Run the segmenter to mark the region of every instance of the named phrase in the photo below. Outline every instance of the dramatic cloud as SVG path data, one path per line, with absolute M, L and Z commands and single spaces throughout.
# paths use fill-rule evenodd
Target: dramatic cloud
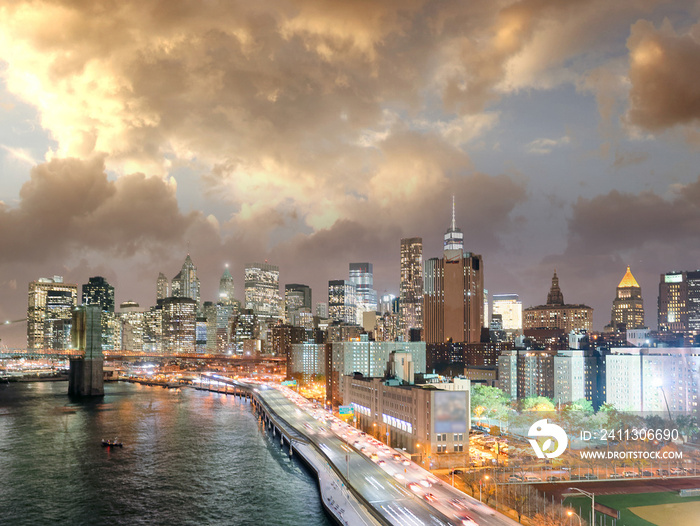
M 630 54 L 629 78 L 631 83 L 630 97 L 630 105 L 627 116 L 630 123 L 649 131 L 656 132 L 681 124 L 697 124 L 700 117 L 700 84 L 697 80 L 697 72 L 700 68 L 700 26 L 695 26 L 685 33 L 677 34 L 667 20 L 658 30 L 649 21 L 640 21 L 633 25 L 627 44 Z
M 154 177 L 148 178 L 141 174 L 130 174 L 113 181 L 108 181 L 102 157 L 87 161 L 72 159 L 55 159 L 32 169 L 30 180 L 21 188 L 19 205 L 13 208 L 0 204 L 0 244 L 4 248 L 0 254 L 0 264 L 63 259 L 77 251 L 96 251 L 122 257 L 131 256 L 138 250 L 154 251 L 183 239 L 188 230 L 207 222 L 200 213 L 182 214 L 179 210 L 173 184 Z

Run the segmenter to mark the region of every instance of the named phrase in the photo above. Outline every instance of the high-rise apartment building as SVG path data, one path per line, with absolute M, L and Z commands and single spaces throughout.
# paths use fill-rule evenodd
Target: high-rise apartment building
M 78 295 L 77 285 L 64 283 L 62 276 L 55 276 L 51 278 L 42 278 L 29 283 L 28 292 L 27 331 L 27 347 L 28 351 L 55 348 L 63 349 L 70 345 L 70 329 L 72 325 L 72 310 L 77 304 Z
M 197 270 L 193 263 L 188 253 L 186 259 L 179 273 L 173 279 L 171 283 L 171 293 L 172 297 L 185 298 L 189 298 L 195 301 L 197 310 L 200 306 L 200 281 L 197 275 Z
M 573 331 L 591 331 L 593 308 L 582 304 L 565 304 L 556 270 L 553 275 L 551 287 L 547 297 L 547 304 L 525 309 L 523 327 L 525 331 L 559 331 L 563 334 L 567 334 Z M 535 335 L 535 332 L 529 332 L 525 335 Z
M 156 299 L 161 300 L 166 298 L 170 296 L 170 292 L 169 283 L 167 277 L 161 272 L 157 278 L 156 289 Z
M 424 311 L 424 331 L 426 343 L 462 342 L 475 343 L 480 342 L 483 323 L 483 300 L 484 280 L 482 256 L 463 251 L 463 233 L 455 225 L 455 213 L 453 204 L 452 222 L 444 237 L 444 252 L 442 258 L 431 258 L 425 262 Z
M 233 277 L 230 275 L 228 264 L 227 264 L 223 273 L 220 279 L 219 286 L 219 302 L 223 305 L 232 305 L 235 300 L 234 294 L 235 290 Z
M 328 292 L 329 300 L 329 318 L 349 324 L 357 324 L 356 303 L 356 289 L 354 284 L 347 280 L 330 280 Z
M 399 327 L 405 341 L 409 341 L 409 332 L 411 328 L 423 329 L 423 319 L 424 284 L 423 275 L 423 251 L 422 238 L 418 237 L 401 239 L 400 256 L 400 281 L 399 304 Z
M 266 263 L 251 263 L 246 265 L 245 270 L 245 305 L 246 309 L 252 309 L 260 321 L 266 321 L 272 319 L 280 319 L 282 316 L 282 302 L 279 289 L 279 267 Z
M 523 315 L 522 303 L 517 294 L 494 294 L 493 299 L 492 310 L 493 316 L 500 315 L 502 324 L 501 326 L 502 330 L 519 332 L 522 331 L 523 323 L 522 319 Z
M 362 324 L 362 313 L 367 312 L 376 312 L 378 308 L 378 299 L 377 292 L 373 287 L 373 263 L 363 262 L 361 263 L 349 263 L 349 281 L 355 285 L 356 293 L 356 312 L 357 318 L 356 323 Z
M 613 301 L 611 316 L 611 327 L 615 330 L 640 329 L 644 327 L 644 314 L 643 301 L 641 293 L 641 288 L 632 274 L 628 265 L 626 272 L 617 288 L 616 297 Z

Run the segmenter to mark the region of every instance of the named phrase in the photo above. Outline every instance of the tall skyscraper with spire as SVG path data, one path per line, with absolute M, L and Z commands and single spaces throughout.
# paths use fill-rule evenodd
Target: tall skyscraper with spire
M 611 325 L 613 329 L 619 329 L 623 330 L 644 328 L 644 314 L 643 301 L 641 293 L 641 288 L 632 274 L 628 265 L 626 272 L 617 288 L 616 297 L 613 301 L 611 316 Z
M 197 276 L 197 270 L 193 263 L 189 253 L 188 253 L 185 261 L 180 271 L 173 279 L 171 283 L 171 294 L 173 297 L 188 298 L 193 299 L 196 303 L 197 311 L 200 307 L 200 281 Z
M 423 274 L 423 253 L 422 238 L 418 237 L 401 239 L 400 256 L 400 281 L 399 304 L 399 329 L 405 342 L 410 340 L 410 329 L 423 329 L 423 289 L 424 285 Z
M 219 288 L 219 302 L 224 305 L 229 305 L 233 304 L 234 298 L 234 282 L 233 278 L 230 273 L 228 264 L 226 264 L 224 272 L 220 279 Z
M 454 198 L 453 196 L 452 222 L 444 236 L 444 250 L 442 258 L 431 258 L 425 262 L 424 329 L 426 343 L 464 342 L 469 343 L 480 343 L 484 315 L 483 311 L 484 281 L 482 256 L 464 251 L 464 235 L 460 229 L 456 227 Z

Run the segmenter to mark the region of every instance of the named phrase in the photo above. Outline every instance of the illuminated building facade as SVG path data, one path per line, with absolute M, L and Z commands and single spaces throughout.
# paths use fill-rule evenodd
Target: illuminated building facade
M 72 310 L 77 304 L 78 296 L 77 285 L 64 283 L 62 276 L 55 276 L 51 278 L 41 278 L 28 284 L 27 333 L 27 349 L 30 351 L 56 348 L 61 349 L 67 348 L 70 343 L 70 329 L 72 325 Z
M 506 331 L 521 332 L 523 327 L 523 310 L 522 303 L 517 294 L 493 294 L 492 310 L 493 316 L 500 315 L 501 319 L 501 329 Z
M 632 274 L 629 265 L 625 274 L 617 288 L 616 297 L 613 301 L 611 316 L 611 327 L 615 330 L 640 329 L 644 327 L 644 314 L 643 301 L 641 293 L 641 288 Z
M 219 286 L 219 302 L 223 305 L 232 305 L 235 300 L 234 291 L 235 293 L 234 281 L 229 271 L 228 265 L 226 265 L 223 273 L 220 279 Z
M 357 324 L 356 289 L 355 284 L 347 280 L 330 280 L 328 288 L 328 314 L 331 319 L 349 324 Z
M 376 312 L 378 308 L 378 299 L 377 292 L 373 287 L 373 267 L 372 263 L 364 262 L 359 263 L 349 263 L 349 281 L 355 285 L 356 297 L 355 295 L 356 305 L 356 323 L 362 324 L 362 313 L 367 312 Z
M 282 302 L 279 287 L 279 267 L 266 263 L 251 263 L 246 265 L 245 270 L 245 307 L 252 310 L 260 321 L 264 321 L 282 318 Z
M 463 234 L 455 225 L 454 203 L 453 205 L 452 223 L 444 237 L 444 254 L 442 258 L 432 258 L 425 261 L 424 310 L 424 334 L 426 343 L 464 342 L 475 343 L 480 342 L 484 313 L 483 308 L 484 286 L 483 263 L 482 256 L 463 251 Z
M 196 318 L 197 304 L 194 299 L 182 297 L 170 297 L 162 301 L 162 319 L 163 349 L 166 354 L 194 353 L 196 346 Z
M 593 308 L 582 304 L 565 304 L 562 292 L 559 286 L 559 280 L 555 271 L 552 280 L 552 284 L 548 295 L 546 304 L 528 308 L 524 310 L 524 319 L 523 328 L 527 335 L 536 337 L 536 331 L 559 331 L 564 334 L 572 332 L 591 331 Z
M 140 352 L 144 350 L 145 322 L 145 316 L 138 303 L 131 301 L 120 303 L 118 317 L 120 324 L 120 341 L 119 345 L 114 347 L 128 351 L 136 351 Z
M 101 312 L 102 336 L 102 350 L 110 350 L 114 349 L 114 343 L 113 338 L 116 320 L 114 313 L 115 308 L 114 287 L 109 284 L 106 279 L 100 276 L 89 278 L 88 283 L 82 285 L 82 305 L 99 305 Z
M 285 310 L 287 322 L 293 325 L 302 325 L 300 313 L 312 315 L 312 293 L 311 289 L 308 285 L 300 284 L 285 284 Z M 306 322 L 308 323 L 308 316 L 304 316 Z
M 156 287 L 156 299 L 161 300 L 166 298 L 170 296 L 169 282 L 166 276 L 161 272 L 157 278 Z
M 401 239 L 400 256 L 400 281 L 399 304 L 399 328 L 403 336 L 404 341 L 409 341 L 409 332 L 411 328 L 423 329 L 423 289 L 424 285 L 423 274 L 423 249 L 422 238 L 418 237 Z
M 658 306 L 658 331 L 664 331 L 682 333 L 688 329 L 688 281 L 686 272 L 671 272 L 661 275 L 659 287 Z
M 200 305 L 200 281 L 197 275 L 197 270 L 193 263 L 189 253 L 179 273 L 173 279 L 171 283 L 171 293 L 172 297 L 183 298 L 189 298 L 195 301 L 196 308 L 199 309 Z

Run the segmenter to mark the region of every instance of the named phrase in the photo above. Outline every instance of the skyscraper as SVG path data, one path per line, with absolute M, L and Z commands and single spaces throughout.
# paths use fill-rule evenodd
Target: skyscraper
M 312 317 L 312 293 L 311 289 L 307 284 L 285 284 L 285 309 L 287 322 L 295 326 L 299 324 L 298 313 L 305 313 Z
M 357 320 L 356 309 L 356 289 L 354 284 L 347 280 L 331 280 L 329 283 L 328 295 L 329 297 L 328 308 L 329 317 L 334 320 L 350 324 L 356 324 Z
M 629 265 L 626 272 L 617 288 L 616 297 L 613 301 L 611 316 L 611 325 L 613 329 L 619 329 L 623 330 L 644 328 L 644 312 L 641 288 L 630 271 Z
M 463 251 L 463 233 L 455 226 L 455 210 L 453 199 L 452 222 L 444 236 L 444 252 L 442 258 L 431 258 L 425 262 L 424 328 L 426 343 L 462 342 L 476 343 L 480 341 L 483 322 L 483 264 L 481 256 Z
M 258 318 L 262 321 L 273 319 L 278 319 L 282 317 L 282 303 L 279 288 L 279 267 L 266 263 L 251 263 L 246 265 L 245 270 L 245 305 L 246 309 L 252 309 Z
M 157 295 L 157 300 L 165 299 L 170 296 L 169 287 L 169 283 L 167 277 L 161 272 L 158 277 L 156 286 L 157 290 L 156 289 Z
M 197 276 L 197 270 L 193 263 L 188 253 L 186 259 L 179 273 L 173 279 L 171 283 L 171 296 L 181 298 L 189 298 L 195 300 L 197 310 L 200 306 L 200 281 Z
M 411 328 L 423 329 L 423 255 L 422 238 L 418 237 L 401 239 L 400 259 L 399 323 L 401 332 L 405 341 L 409 341 L 409 332 Z
M 166 354 L 194 353 L 196 340 L 196 312 L 197 308 L 196 301 L 190 298 L 184 297 L 170 297 L 162 301 L 162 319 L 163 341 L 163 349 Z
M 224 272 L 220 279 L 219 290 L 219 302 L 223 305 L 231 305 L 234 300 L 234 282 L 233 278 L 230 274 L 228 264 L 226 264 Z
M 684 333 L 688 328 L 688 281 L 686 272 L 680 272 L 674 271 L 665 274 L 661 274 L 660 278 L 658 302 L 658 330 L 668 332 Z
M 55 276 L 51 278 L 42 278 L 29 283 L 28 291 L 27 328 L 27 350 L 41 350 L 49 348 L 64 348 L 70 344 L 70 328 L 72 324 L 72 310 L 77 304 L 77 285 L 63 283 L 63 276 Z
M 367 311 L 376 312 L 378 308 L 378 304 L 377 291 L 373 289 L 373 263 L 363 262 L 361 263 L 349 263 L 349 281 L 355 285 L 356 293 L 356 314 L 358 317 L 357 323 L 361 324 L 362 313 Z
M 106 279 L 100 276 L 89 278 L 88 283 L 82 285 L 82 305 L 96 305 L 100 307 L 101 314 L 100 319 L 102 334 L 101 346 L 103 350 L 112 350 L 114 347 L 113 337 L 116 320 L 114 313 L 115 307 L 114 300 L 114 287 L 107 282 Z

